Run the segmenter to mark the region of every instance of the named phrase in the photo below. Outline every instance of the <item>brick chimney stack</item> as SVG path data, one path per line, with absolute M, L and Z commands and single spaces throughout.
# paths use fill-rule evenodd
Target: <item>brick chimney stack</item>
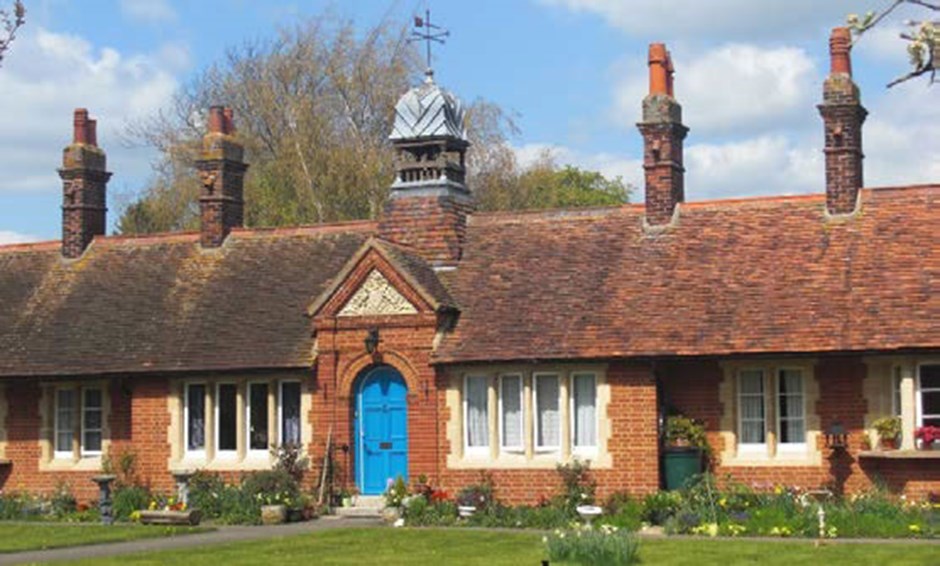
M 649 46 L 649 93 L 643 100 L 643 121 L 637 125 L 644 139 L 645 204 L 646 208 L 646 222 L 652 226 L 666 225 L 672 221 L 677 204 L 684 201 L 683 141 L 689 130 L 682 124 L 681 107 L 674 98 L 673 83 L 674 70 L 670 54 L 662 43 L 654 43 Z
M 62 255 L 67 258 L 79 258 L 91 243 L 95 236 L 104 235 L 106 230 L 106 185 L 111 175 L 106 169 L 106 153 L 97 146 L 96 121 L 89 118 L 87 109 L 75 109 L 73 121 L 73 142 L 63 150 L 63 163 L 58 172 L 63 182 L 63 194 Z
M 248 166 L 244 161 L 244 146 L 237 140 L 232 109 L 214 105 L 209 112 L 207 133 L 204 137 L 202 153 L 196 164 L 202 184 L 200 197 L 201 245 L 206 248 L 220 247 L 232 229 L 243 226 L 243 187 L 244 175 Z
M 861 104 L 859 90 L 852 78 L 850 53 L 851 45 L 851 35 L 848 28 L 840 27 L 832 30 L 829 43 L 831 64 L 830 73 L 824 83 L 823 92 L 823 103 L 817 106 L 824 121 L 827 211 L 834 215 L 853 213 L 857 208 L 859 190 L 863 185 L 862 125 L 868 113 Z

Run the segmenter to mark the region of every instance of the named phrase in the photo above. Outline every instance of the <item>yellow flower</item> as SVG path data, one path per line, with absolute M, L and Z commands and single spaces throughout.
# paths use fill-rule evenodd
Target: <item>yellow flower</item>
M 920 533 L 921 529 L 920 525 L 916 524 L 910 524 L 908 528 L 910 532 L 915 533 Z

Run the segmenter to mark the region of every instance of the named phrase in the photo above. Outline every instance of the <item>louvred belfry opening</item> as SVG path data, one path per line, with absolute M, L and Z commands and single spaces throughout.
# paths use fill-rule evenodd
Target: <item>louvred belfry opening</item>
M 391 140 L 396 150 L 396 178 L 379 226 L 380 237 L 410 248 L 435 267 L 453 265 L 460 259 L 465 236 L 467 217 L 474 208 L 472 196 L 465 183 L 467 149 L 470 145 L 465 136 L 463 111 L 459 99 L 437 86 L 430 71 L 423 84 L 408 91 L 398 102 Z

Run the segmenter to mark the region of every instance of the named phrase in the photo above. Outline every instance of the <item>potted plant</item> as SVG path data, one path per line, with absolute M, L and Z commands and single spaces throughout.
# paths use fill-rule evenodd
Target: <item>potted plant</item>
M 883 417 L 873 421 L 872 426 L 878 434 L 880 447 L 884 450 L 888 450 L 897 449 L 898 445 L 898 441 L 901 434 L 901 421 L 900 417 Z
M 691 478 L 701 473 L 703 466 L 703 456 L 708 453 L 709 447 L 706 437 L 704 425 L 691 418 L 678 414 L 667 417 L 663 434 L 665 447 L 663 455 L 663 464 L 666 488 L 670 490 L 681 488 Z
M 915 432 L 915 437 L 919 442 L 920 448 L 927 450 L 934 449 L 937 441 L 940 441 L 940 426 L 920 426 Z

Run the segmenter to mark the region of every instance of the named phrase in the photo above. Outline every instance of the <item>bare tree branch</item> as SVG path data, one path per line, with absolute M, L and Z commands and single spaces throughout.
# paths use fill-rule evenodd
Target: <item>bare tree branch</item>
M 16 0 L 13 7 L 13 11 L 12 15 L 6 10 L 0 10 L 0 21 L 4 30 L 4 36 L 0 37 L 0 63 L 1 65 L 5 54 L 13 40 L 15 39 L 17 30 L 25 23 L 26 8 L 20 0 Z

